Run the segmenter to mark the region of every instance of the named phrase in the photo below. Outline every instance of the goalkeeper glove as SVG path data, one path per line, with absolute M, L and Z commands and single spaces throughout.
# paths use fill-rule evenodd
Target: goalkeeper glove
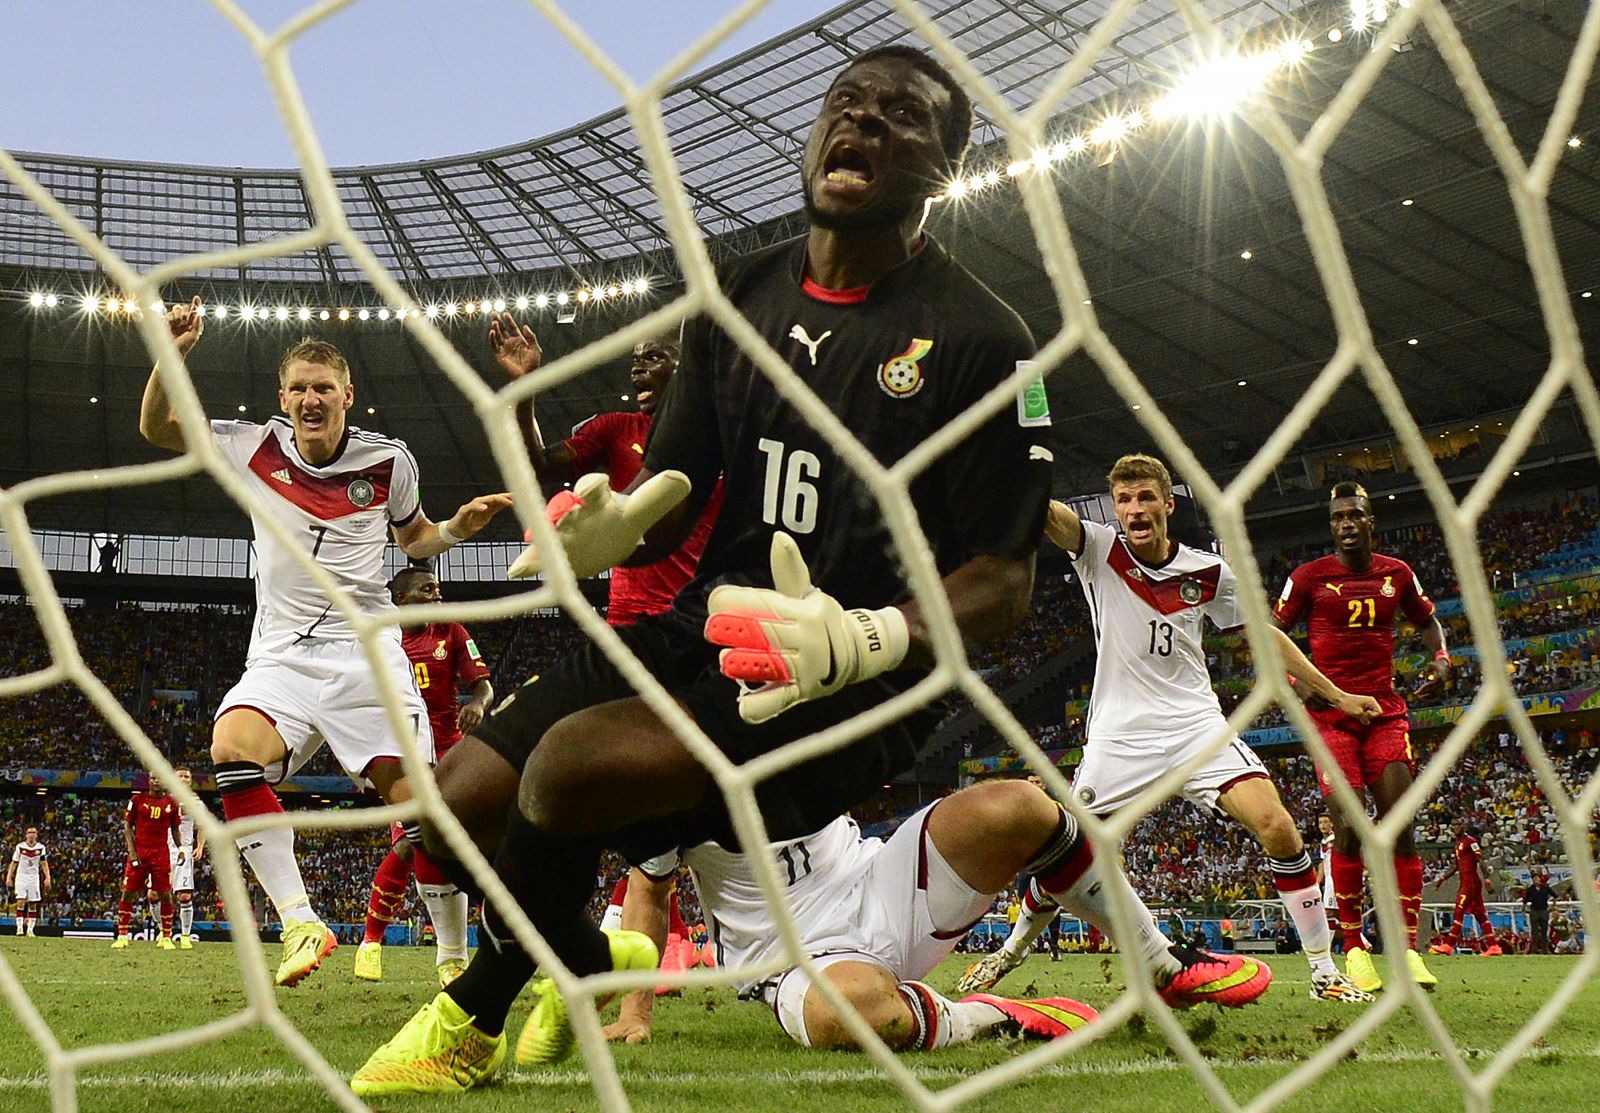
M 769 720 L 799 702 L 829 695 L 849 684 L 866 680 L 899 666 L 909 649 L 910 635 L 905 615 L 897 608 L 845 610 L 838 601 L 811 585 L 808 568 L 791 536 L 775 531 L 770 552 L 774 589 L 729 585 L 718 586 L 710 595 L 705 637 L 713 644 L 725 647 L 719 657 L 722 674 L 742 683 L 738 704 L 742 720 L 753 724 Z
M 669 470 L 654 475 L 630 494 L 614 494 L 605 473 L 589 473 L 578 479 L 573 490 L 560 492 L 547 503 L 546 515 L 556 529 L 576 577 L 583 580 L 622 563 L 632 555 L 646 532 L 689 494 L 690 482 L 683 473 Z M 536 544 L 530 544 L 507 571 L 508 578 L 521 578 L 542 573 L 546 563 Z M 532 540 L 531 530 L 523 540 Z

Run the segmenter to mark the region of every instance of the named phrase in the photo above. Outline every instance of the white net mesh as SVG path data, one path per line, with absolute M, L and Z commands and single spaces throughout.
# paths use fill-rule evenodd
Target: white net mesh
M 1600 402 L 1583 356 L 1545 200 L 1600 48 L 1600 16 L 1586 16 L 1555 105 L 1531 160 L 1519 153 L 1444 4 L 1419 0 L 1389 11 L 1372 45 L 1326 110 L 1299 136 L 1272 107 L 1248 102 L 1243 117 L 1278 156 L 1337 330 L 1337 351 L 1240 473 L 1224 487 L 1215 482 L 1099 324 L 1058 193 L 1047 174 L 1022 174 L 1017 181 L 1065 325 L 1040 352 L 1040 365 L 1055 371 L 1072 355 L 1086 354 L 1128 405 L 1206 510 L 1242 581 L 1249 641 L 1262 677 L 1229 720 L 1235 731 L 1279 701 L 1323 764 L 1333 767 L 1318 733 L 1289 689 L 1269 629 L 1268 601 L 1245 527 L 1244 506 L 1346 382 L 1364 381 L 1406 451 L 1442 528 L 1483 665 L 1483 688 L 1398 808 L 1373 824 L 1344 782 L 1336 792 L 1360 834 L 1385 936 L 1399 939 L 1404 929 L 1391 857 L 1396 838 L 1490 717 L 1503 708 L 1561 825 L 1589 930 L 1600 926 L 1586 830 L 1600 796 L 1600 779 L 1575 798 L 1567 793 L 1508 682 L 1494 605 L 1473 531 L 1557 399 L 1570 390 L 1592 442 L 1600 445 Z M 114 283 L 148 306 L 166 283 L 210 269 L 337 244 L 358 264 L 387 304 L 409 308 L 407 326 L 479 415 L 524 519 L 547 552 L 557 550 L 513 416 L 517 400 L 565 383 L 694 313 L 708 314 L 742 347 L 875 495 L 935 636 L 938 666 L 917 688 L 869 713 L 742 766 L 733 766 L 631 655 L 585 601 L 564 562 L 532 593 L 487 603 L 420 608 L 407 619 L 483 621 L 554 605 L 570 614 L 716 778 L 745 846 L 766 842 L 753 790 L 760 781 L 805 759 L 844 745 L 953 685 L 962 690 L 1061 799 L 1071 798 L 1059 773 L 968 663 L 906 489 L 912 478 L 1015 397 L 1035 371 L 1022 371 L 892 468 L 882 467 L 723 296 L 679 177 L 661 110 L 662 95 L 762 3 L 746 3 L 645 84 L 629 80 L 559 6 L 540 0 L 531 5 L 614 85 L 630 114 L 686 286 L 683 297 L 498 393 L 488 388 L 348 224 L 288 61 L 295 38 L 347 5 L 341 0 L 314 5 L 276 31 L 262 30 L 234 3 L 214 3 L 257 53 L 300 160 L 317 223 L 303 232 L 229 251 L 183 257 L 138 274 L 3 151 L 0 168 L 46 217 L 67 231 Z M 1504 177 L 1534 280 L 1550 351 L 1550 363 L 1503 444 L 1465 498 L 1455 501 L 1374 340 L 1322 178 L 1322 159 L 1409 35 L 1432 38 Z M 138 322 L 193 449 L 178 459 L 142 466 L 44 476 L 0 493 L 0 517 L 53 656 L 49 668 L 0 680 L 0 699 L 63 683 L 77 685 L 132 750 L 178 797 L 215 849 L 217 883 L 230 908 L 250 907 L 234 838 L 264 826 L 352 827 L 428 813 L 568 998 L 654 985 L 654 973 L 608 974 L 579 981 L 559 965 L 450 815 L 414 749 L 404 759 L 418 798 L 410 805 L 353 812 L 303 812 L 226 825 L 175 779 L 171 767 L 80 655 L 59 597 L 28 529 L 27 505 L 45 497 L 209 474 L 242 507 L 255 499 L 215 448 L 193 383 L 158 313 Z M 365 1106 L 279 1009 L 253 923 L 232 926 L 247 1004 L 210 1024 L 145 1040 L 66 1049 L 45 1022 L 9 964 L 0 958 L 0 988 L 44 1053 L 57 1113 L 78 1108 L 80 1073 L 264 1025 L 300 1059 L 340 1107 L 357 1111 Z M 820 976 L 815 980 L 884 1074 L 921 1110 L 950 1109 L 1072 1054 L 1144 1009 L 1218 1108 L 1242 1108 L 1144 978 L 1130 971 L 1130 988 L 1084 1036 L 1049 1044 L 936 1092 L 903 1064 Z M 1589 977 L 1597 960 L 1591 948 L 1549 1000 L 1488 1062 L 1472 1070 L 1428 998 L 1404 978 L 1319 1051 L 1248 1102 L 1249 1110 L 1277 1108 L 1318 1078 L 1400 1009 L 1415 1009 L 1471 1109 L 1487 1108 L 1496 1083 L 1553 1024 Z M 1036 101 L 1019 112 L 954 44 L 940 22 L 910 0 L 896 0 L 901 16 L 974 94 L 1018 163 L 1049 146 L 1052 122 L 1108 48 L 1139 17 L 1137 0 L 1115 2 Z M 593 1010 L 574 1009 L 574 1020 L 595 1092 L 608 1110 L 628 1104 Z M 1109 822 L 1078 816 L 1104 859 L 1142 816 L 1180 786 L 1192 765 L 1172 770 L 1123 815 Z M 800 944 L 774 859 L 753 856 L 789 957 L 816 975 Z M 341 598 L 329 576 L 296 547 L 287 546 L 355 627 L 375 664 L 379 627 Z M 1177 0 L 1196 42 L 1220 55 L 1228 43 L 1196 0 Z M 374 669 L 398 735 L 405 735 L 393 677 Z M 725 984 L 753 972 L 727 969 L 688 974 L 688 982 Z M 1135 910 L 1118 906 L 1116 924 L 1126 933 Z

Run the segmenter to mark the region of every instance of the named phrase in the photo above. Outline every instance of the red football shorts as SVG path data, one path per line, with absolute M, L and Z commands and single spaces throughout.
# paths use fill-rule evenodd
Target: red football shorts
M 1364 726 L 1359 721 L 1333 709 L 1311 712 L 1324 741 L 1352 788 L 1359 791 L 1375 782 L 1390 763 L 1403 763 L 1414 775 L 1415 765 L 1409 739 L 1409 720 L 1406 711 L 1383 716 Z M 1318 782 L 1324 797 L 1331 796 L 1332 786 L 1319 762 L 1317 769 Z
M 147 888 L 159 894 L 170 894 L 172 890 L 170 859 L 164 847 L 160 852 L 147 855 L 145 863 L 137 864 L 130 860 L 126 862 L 123 878 L 123 887 L 126 892 L 143 893 Z

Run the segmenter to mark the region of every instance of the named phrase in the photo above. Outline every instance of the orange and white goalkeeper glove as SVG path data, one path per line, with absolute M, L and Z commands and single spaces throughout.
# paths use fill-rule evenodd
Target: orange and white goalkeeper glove
M 906 618 L 898 608 L 845 610 L 837 600 L 811 585 L 808 568 L 793 538 L 781 531 L 774 533 L 771 549 L 772 589 L 732 585 L 719 586 L 710 593 L 705 637 L 713 644 L 725 647 L 719 657 L 722 674 L 742 683 L 738 703 L 741 719 L 753 724 L 771 719 L 799 702 L 821 697 L 899 666 L 909 649 L 910 635 Z
M 654 475 L 630 494 L 614 494 L 605 473 L 588 473 L 577 480 L 572 491 L 562 491 L 548 501 L 546 517 L 554 525 L 577 579 L 587 579 L 622 563 L 636 551 L 645 533 L 690 493 L 690 481 L 682 472 L 667 470 Z M 508 578 L 523 578 L 541 573 L 547 564 L 536 544 L 530 544 L 507 571 Z M 531 530 L 523 540 L 532 540 Z

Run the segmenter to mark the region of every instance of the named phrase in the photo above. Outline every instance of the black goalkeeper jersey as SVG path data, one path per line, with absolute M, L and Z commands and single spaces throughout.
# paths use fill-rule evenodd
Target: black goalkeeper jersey
M 773 532 L 783 528 L 798 542 L 815 584 L 847 606 L 877 608 L 905 601 L 911 594 L 879 507 L 858 478 L 724 331 L 703 315 L 685 323 L 680 365 L 663 395 L 645 455 L 648 469 L 686 472 L 696 492 L 710 491 L 720 473 L 725 479 L 723 504 L 693 580 L 679 594 L 673 608 L 690 617 L 704 619 L 707 593 L 720 582 L 771 586 L 770 545 Z M 1035 353 L 1032 337 L 1019 316 L 932 241 L 852 303 L 821 299 L 802 288 L 806 245 L 803 238 L 726 265 L 718 273 L 724 292 L 761 335 L 880 462 L 891 465 L 950 422 Z M 1041 382 L 942 456 L 911 483 L 910 495 L 942 576 L 975 556 L 1028 551 L 1042 532 L 1049 489 L 1048 455 L 1035 449 L 1050 422 Z

